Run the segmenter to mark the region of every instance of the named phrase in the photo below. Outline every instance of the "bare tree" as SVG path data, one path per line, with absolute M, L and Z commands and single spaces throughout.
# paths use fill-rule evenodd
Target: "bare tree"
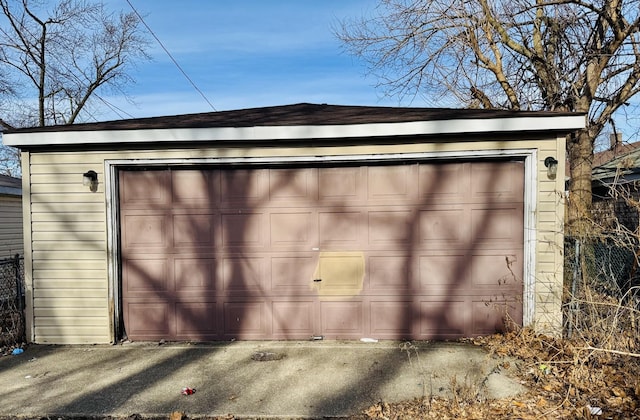
M 0 65 L 10 70 L 11 82 L 24 114 L 16 116 L 2 116 L 14 124 L 43 126 L 53 124 L 72 124 L 82 118 L 81 113 L 85 112 L 84 118 L 88 119 L 88 109 L 93 101 L 100 100 L 98 93 L 100 89 L 111 88 L 123 92 L 124 87 L 132 81 L 127 70 L 139 60 L 148 58 L 145 50 L 148 44 L 135 13 L 108 14 L 102 3 L 93 3 L 83 0 L 58 0 L 49 8 L 51 1 L 39 0 L 0 0 Z
M 5 146 L 0 148 L 0 174 L 7 175 L 15 177 L 21 177 L 20 158 L 20 152 L 18 149 L 11 147 Z
M 640 92 L 640 0 L 381 0 L 374 13 L 356 20 L 344 20 L 336 32 L 350 53 L 362 58 L 368 63 L 370 72 L 379 77 L 379 85 L 389 95 L 420 95 L 426 98 L 452 98 L 462 106 L 522 110 L 548 110 L 581 112 L 587 114 L 587 128 L 570 136 L 567 143 L 571 177 L 569 215 L 569 227 L 573 233 L 585 232 L 590 218 L 591 196 L 591 171 L 595 139 L 612 120 L 615 114 Z

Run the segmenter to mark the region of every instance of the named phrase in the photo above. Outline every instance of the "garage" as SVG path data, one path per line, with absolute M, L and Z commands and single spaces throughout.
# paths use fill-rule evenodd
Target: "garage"
M 22 129 L 3 133 L 4 144 L 22 149 L 26 330 L 29 343 L 86 344 L 168 340 L 183 341 L 274 340 L 447 339 L 488 334 L 517 326 L 529 326 L 542 333 L 556 335 L 562 332 L 564 179 L 566 135 L 585 127 L 585 115 L 573 113 L 302 104 Z
M 315 336 L 330 339 L 428 339 L 480 335 L 502 330 L 505 320 L 522 325 L 522 291 L 524 172 L 523 161 L 415 162 L 274 167 L 178 168 L 124 168 L 119 172 L 122 264 L 122 294 L 126 335 L 134 340 L 308 339 Z

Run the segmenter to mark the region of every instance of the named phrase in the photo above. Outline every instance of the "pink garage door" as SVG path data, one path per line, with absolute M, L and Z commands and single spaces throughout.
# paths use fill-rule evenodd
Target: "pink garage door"
M 307 339 L 314 335 L 330 339 L 416 339 L 449 338 L 492 333 L 503 328 L 505 320 L 522 323 L 523 224 L 523 163 L 502 161 L 318 167 L 225 168 L 122 170 L 119 175 L 122 307 L 126 335 L 133 340 Z

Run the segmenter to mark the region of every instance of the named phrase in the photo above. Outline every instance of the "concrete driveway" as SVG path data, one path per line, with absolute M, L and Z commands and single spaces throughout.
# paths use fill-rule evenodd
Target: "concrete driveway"
M 133 343 L 113 346 L 59 346 L 29 345 L 21 355 L 0 357 L 0 416 L 52 416 L 81 417 L 142 415 L 147 416 L 168 416 L 171 412 L 180 411 L 192 416 L 219 416 L 231 414 L 237 417 L 345 417 L 357 413 L 379 401 L 392 402 L 430 395 L 448 395 L 453 377 L 460 383 L 467 384 L 488 398 L 507 397 L 523 391 L 522 386 L 500 367 L 503 360 L 492 357 L 476 346 L 459 343 L 430 343 L 309 341 L 305 342 L 240 342 L 213 344 L 168 343 L 163 345 Z M 194 388 L 197 392 L 187 396 L 180 394 L 184 387 Z

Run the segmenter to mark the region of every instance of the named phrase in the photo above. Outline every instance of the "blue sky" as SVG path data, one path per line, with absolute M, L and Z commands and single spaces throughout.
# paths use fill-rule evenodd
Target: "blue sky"
M 148 25 L 217 110 L 225 110 L 306 102 L 357 105 L 411 105 L 394 98 L 384 98 L 381 91 L 375 88 L 376 78 L 365 77 L 366 69 L 363 63 L 345 53 L 332 30 L 340 19 L 359 16 L 376 6 L 374 0 L 256 0 L 216 1 L 196 0 L 180 1 L 130 0 Z M 211 107 L 191 85 L 154 39 L 150 51 L 152 61 L 139 65 L 132 75 L 137 82 L 127 90 L 136 104 L 129 104 L 117 97 L 106 97 L 124 111 L 123 118 L 212 111 Z M 127 0 L 112 0 L 107 4 L 114 10 L 131 11 Z M 118 114 L 101 115 L 102 119 L 118 119 Z M 426 104 L 412 103 L 418 107 Z
M 377 78 L 367 75 L 364 62 L 347 54 L 332 31 L 342 20 L 373 14 L 378 0 L 106 0 L 107 7 L 112 11 L 132 12 L 130 2 L 217 111 L 308 102 L 350 105 L 418 106 L 459 106 L 442 98 L 427 103 L 420 95 L 414 98 L 385 97 L 382 90 L 376 88 Z M 130 72 L 135 82 L 127 87 L 128 98 L 102 90 L 99 95 L 115 107 L 92 108 L 84 120 L 93 121 L 206 112 L 214 110 L 184 76 L 153 37 L 149 36 L 151 61 L 140 64 Z M 637 97 L 627 110 L 628 115 L 619 115 L 616 121 L 625 141 L 640 141 L 640 101 Z
M 358 17 L 374 11 L 377 0 L 129 0 L 180 65 L 217 110 L 225 110 L 308 102 L 353 105 L 424 106 L 457 106 L 452 103 L 426 103 L 420 97 L 403 99 L 384 97 L 382 90 L 375 87 L 376 77 L 367 77 L 365 64 L 346 53 L 332 31 L 341 19 Z M 136 81 L 128 91 L 134 104 L 126 102 L 122 97 L 106 97 L 125 112 L 114 113 L 107 110 L 93 115 L 101 120 L 205 112 L 213 110 L 172 62 L 160 45 L 151 38 L 150 51 L 152 60 L 139 66 L 132 74 Z M 618 129 L 623 129 L 625 141 L 637 141 L 640 135 L 638 101 L 634 101 L 630 115 L 617 117 Z M 132 11 L 126 0 L 108 0 L 108 4 L 113 10 Z

